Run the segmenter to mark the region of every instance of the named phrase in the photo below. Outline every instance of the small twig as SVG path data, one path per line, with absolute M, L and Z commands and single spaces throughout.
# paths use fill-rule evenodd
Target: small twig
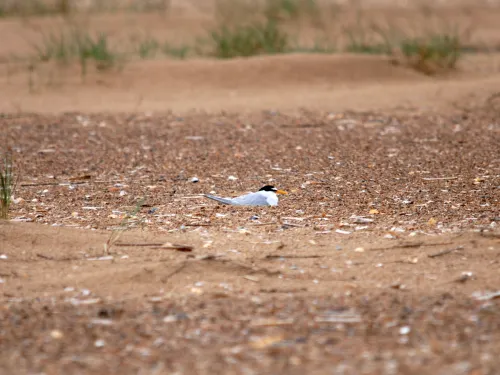
M 276 255 L 270 254 L 265 257 L 265 259 L 270 259 L 289 258 L 299 259 L 314 258 L 320 258 L 324 256 L 318 255 Z
M 259 282 L 259 278 L 255 277 L 251 275 L 246 275 L 242 277 L 250 281 L 255 282 Z
M 56 186 L 60 184 L 61 183 L 57 183 L 53 182 L 55 183 L 30 183 L 20 184 L 21 187 L 38 186 Z
M 401 260 L 401 259 L 399 260 L 389 261 L 383 262 L 384 266 L 386 264 L 416 264 L 408 260 Z M 376 264 L 380 264 L 382 262 L 376 261 L 370 261 L 368 262 L 354 262 L 350 265 L 358 266 L 359 265 Z
M 35 183 L 28 183 L 20 184 L 20 186 L 24 187 L 45 186 L 65 186 L 70 185 L 91 184 L 107 184 L 122 183 L 124 182 L 120 180 L 112 181 L 100 181 L 84 180 L 80 181 L 76 180 L 69 180 L 71 181 L 63 182 L 57 182 Z
M 43 259 L 50 260 L 54 260 L 54 258 L 50 256 L 45 255 L 40 253 L 36 253 L 36 256 Z
M 21 187 L 26 187 L 45 186 L 61 186 L 74 185 L 87 184 L 90 182 L 88 181 L 76 181 L 74 182 L 62 182 L 42 183 L 30 183 L 20 184 Z
M 427 178 L 423 178 L 424 181 L 432 181 L 449 180 L 454 180 L 459 178 L 457 177 L 431 177 Z
M 163 246 L 163 243 L 136 243 L 138 244 L 130 243 L 115 243 L 115 246 L 128 247 L 142 247 Z
M 434 246 L 447 245 L 452 244 L 452 242 L 436 243 L 435 243 L 413 242 L 415 243 L 405 243 L 389 247 L 383 248 L 373 248 L 368 250 L 371 251 L 380 251 L 397 249 L 406 248 L 410 248 L 425 247 Z
M 191 227 L 200 226 L 207 227 L 212 226 L 212 224 L 202 223 L 187 223 L 183 225 L 186 226 L 193 226 Z
M 187 261 L 184 261 L 181 265 L 181 266 L 176 269 L 169 274 L 162 278 L 161 277 L 161 282 L 165 283 L 165 282 L 173 276 L 181 272 L 187 265 Z
M 91 175 L 80 175 L 82 176 L 77 176 L 69 178 L 69 181 L 74 182 L 78 181 L 89 180 L 91 179 Z
M 272 319 L 262 319 L 249 322 L 252 327 L 263 327 L 282 326 L 286 326 L 293 325 L 295 321 L 293 318 L 279 319 L 274 319 L 270 318 Z
M 430 258 L 433 258 L 445 255 L 453 252 L 459 250 L 461 250 L 465 247 L 461 246 L 457 246 L 459 247 L 444 250 L 436 253 L 430 254 L 428 254 L 429 259 Z
M 183 252 L 191 252 L 193 249 L 193 247 L 188 245 L 182 245 L 167 243 L 165 243 L 160 246 L 156 246 L 152 247 L 152 249 L 171 250 L 173 250 Z
M 126 182 L 122 180 L 106 181 L 99 180 L 96 180 L 92 181 L 92 183 L 109 184 L 121 183 L 125 183 Z
M 462 274 L 458 277 L 453 280 L 447 282 L 441 283 L 441 285 L 446 284 L 453 283 L 453 282 L 457 283 L 461 283 L 463 284 L 467 282 L 468 281 L 477 279 L 476 278 L 476 276 L 471 272 L 462 272 Z
M 193 249 L 192 247 L 181 246 L 177 247 L 173 246 L 156 246 L 158 247 L 153 247 L 150 249 L 159 250 L 171 250 L 180 251 L 184 253 L 188 253 L 194 250 Z
M 196 260 L 205 261 L 211 261 L 216 260 L 223 257 L 223 255 L 205 254 L 207 255 L 203 255 L 196 257 Z
M 304 225 L 294 224 L 292 223 L 285 222 L 284 221 L 283 226 L 295 227 L 302 228 L 306 226 Z

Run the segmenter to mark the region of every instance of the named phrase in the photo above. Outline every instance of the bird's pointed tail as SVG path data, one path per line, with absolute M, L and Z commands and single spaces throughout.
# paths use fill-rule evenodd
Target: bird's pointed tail
M 224 198 L 219 197 L 208 194 L 204 194 L 205 197 L 216 201 L 223 204 L 231 205 L 232 203 L 230 199 Z

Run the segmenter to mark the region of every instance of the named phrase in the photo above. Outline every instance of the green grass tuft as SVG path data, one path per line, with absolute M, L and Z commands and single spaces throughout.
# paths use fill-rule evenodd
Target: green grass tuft
M 160 49 L 160 43 L 155 39 L 151 37 L 147 37 L 141 40 L 140 40 L 137 48 L 137 52 L 139 56 L 141 59 L 145 59 L 154 58 Z
M 292 53 L 298 53 L 317 54 L 332 54 L 337 52 L 337 48 L 330 46 L 325 46 L 318 44 L 316 44 L 311 47 L 306 46 L 306 47 L 299 46 L 294 48 L 289 51 Z
M 462 54 L 462 50 L 460 38 L 457 34 L 434 34 L 427 37 L 419 38 L 409 38 L 405 39 L 400 42 L 400 49 L 401 53 L 408 64 L 417 70 L 429 75 L 451 70 L 455 69 L 458 62 Z
M 68 33 L 62 32 L 58 34 L 52 33 L 44 36 L 42 43 L 34 46 L 35 52 L 38 60 L 43 62 L 54 61 L 65 63 L 73 61 L 79 61 L 82 71 L 82 75 L 86 76 L 88 61 L 92 61 L 96 69 L 100 71 L 111 69 L 118 62 L 118 54 L 111 49 L 108 36 L 102 33 L 95 36 L 83 31 L 78 30 L 74 30 Z
M 112 52 L 109 45 L 107 34 L 100 34 L 94 39 L 88 34 L 77 34 L 78 55 L 82 66 L 82 73 L 86 74 L 86 62 L 89 60 L 93 61 L 97 70 L 107 70 L 111 68 L 115 65 L 117 58 L 114 52 Z
M 98 13 L 107 12 L 127 11 L 142 12 L 166 12 L 170 8 L 171 0 L 141 0 L 127 1 L 105 0 L 97 0 L 91 1 L 86 4 L 78 4 L 80 7 L 71 7 L 78 1 L 72 0 L 54 0 L 50 1 L 44 0 L 0 0 L 0 17 L 24 17 L 37 16 L 60 15 L 67 15 L 78 12 L 79 8 L 86 12 Z
M 318 8 L 315 0 L 267 0 L 265 4 L 264 14 L 270 19 L 296 19 L 303 15 L 311 16 L 317 14 Z
M 373 54 L 377 55 L 390 53 L 392 49 L 390 40 L 378 30 L 371 30 L 369 34 L 362 26 L 358 25 L 358 27 L 354 29 L 345 29 L 344 31 L 347 37 L 348 42 L 345 48 L 346 52 L 365 54 Z M 377 38 L 381 36 L 383 38 Z
M 67 0 L 63 0 L 58 2 L 51 7 L 42 0 L 20 0 L 14 1 L 4 0 L 0 0 L 0 17 L 23 16 L 42 16 L 61 13 L 66 9 L 62 8 L 61 10 L 61 6 L 64 6 Z
M 216 26 L 192 45 L 176 46 L 149 36 L 141 36 L 132 38 L 133 45 L 120 55 L 110 45 L 108 36 L 104 34 L 95 35 L 78 29 L 46 34 L 41 42 L 34 47 L 37 57 L 30 59 L 30 66 L 36 66 L 37 62 L 56 61 L 66 63 L 76 61 L 80 63 L 83 77 L 90 62 L 96 69 L 103 71 L 113 68 L 122 57 L 149 59 L 162 55 L 185 60 L 188 55 L 211 56 L 223 59 L 295 52 L 312 53 L 333 53 L 338 51 L 337 46 L 343 51 L 362 54 L 392 55 L 394 62 L 403 63 L 427 74 L 431 74 L 455 68 L 464 50 L 461 45 L 459 35 L 448 32 L 435 32 L 425 37 L 409 37 L 397 26 L 381 26 L 378 21 L 367 20 L 360 11 L 355 22 L 347 26 L 339 33 L 337 28 L 331 28 L 332 18 L 338 17 L 340 8 L 321 5 L 315 0 L 264 0 L 257 2 L 250 0 L 216 0 Z M 300 34 L 302 25 L 313 25 L 315 38 L 324 42 L 312 45 L 304 40 Z M 168 9 L 170 4 L 168 0 L 156 0 L 150 4 Z M 59 9 L 69 9 L 70 2 L 66 0 L 58 0 Z M 41 0 L 26 0 L 35 3 Z M 2 0 L 0 0 L 0 13 L 2 8 Z
M 376 43 L 372 44 L 368 43 L 352 43 L 352 42 L 346 46 L 346 51 L 351 53 L 366 54 L 378 55 L 383 54 L 388 54 L 390 51 L 390 46 L 382 43 Z
M 36 55 L 40 61 L 45 62 L 53 60 L 68 62 L 69 60 L 76 52 L 72 45 L 67 42 L 66 37 L 62 32 L 60 35 L 54 34 L 44 35 L 41 44 L 33 45 L 33 47 L 36 51 Z
M 167 42 L 165 42 L 162 47 L 162 51 L 164 55 L 183 60 L 184 59 L 186 59 L 191 50 L 191 48 L 187 46 L 179 46 L 181 47 L 173 46 Z
M 269 19 L 264 22 L 255 22 L 246 26 L 236 26 L 231 28 L 226 26 L 222 26 L 217 30 L 211 32 L 211 38 L 215 47 L 215 56 L 224 59 L 238 57 L 246 57 L 264 54 L 276 54 L 286 52 L 289 48 L 289 38 L 287 34 L 281 31 L 275 21 Z

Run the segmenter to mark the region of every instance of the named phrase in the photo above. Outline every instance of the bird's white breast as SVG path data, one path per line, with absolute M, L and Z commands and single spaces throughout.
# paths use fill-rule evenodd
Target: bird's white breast
M 271 191 L 259 191 L 258 193 L 262 195 L 266 198 L 267 203 L 271 206 L 274 206 L 278 205 L 278 197 L 276 193 Z

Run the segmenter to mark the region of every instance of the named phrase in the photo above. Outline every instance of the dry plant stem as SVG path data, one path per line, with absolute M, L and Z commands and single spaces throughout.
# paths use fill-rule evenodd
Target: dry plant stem
M 125 216 L 120 224 L 120 228 L 113 230 L 104 246 L 104 252 L 107 256 L 109 254 L 112 247 L 121 236 L 123 232 L 129 228 L 129 217 L 136 215 L 140 210 L 145 199 L 142 199 L 137 202 L 136 206 L 133 211 L 125 215 Z M 143 222 L 144 218 L 139 221 L 139 224 Z
M 187 265 L 187 261 L 184 261 L 180 266 L 169 274 L 162 278 L 161 281 L 161 282 L 165 283 L 166 282 L 173 276 L 181 272 Z
M 186 246 L 170 246 L 172 247 L 166 246 L 160 246 L 158 247 L 151 247 L 151 249 L 166 250 L 171 250 L 181 252 L 190 252 L 192 251 L 192 247 Z
M 428 178 L 423 178 L 424 181 L 432 181 L 449 180 L 455 180 L 459 178 L 457 177 L 432 177 Z
M 451 242 L 433 243 L 414 242 L 416 243 L 410 243 L 402 244 L 384 248 L 378 248 L 368 249 L 371 251 L 380 251 L 397 249 L 406 248 L 416 248 L 424 246 L 428 247 L 430 246 L 434 246 L 447 245 L 452 244 Z
M 433 258 L 445 255 L 453 252 L 458 250 L 462 250 L 463 248 L 463 246 L 459 246 L 454 248 L 444 250 L 436 253 L 430 254 L 428 256 L 429 258 Z
M 8 214 L 9 208 L 12 202 L 12 197 L 16 188 L 17 182 L 17 177 L 14 177 L 13 166 L 13 160 L 12 153 L 13 152 L 9 151 L 4 154 L 3 161 L 0 172 L 0 219 L 8 219 Z
M 264 258 L 267 259 L 271 259 L 290 258 L 299 259 L 316 258 L 320 258 L 324 256 L 318 255 L 268 255 Z
M 136 243 L 138 244 L 130 243 L 116 243 L 115 246 L 122 247 L 146 247 L 157 246 L 161 246 L 164 244 L 160 243 Z
M 61 183 L 56 182 L 52 183 L 27 183 L 19 185 L 22 187 L 27 187 L 46 186 L 60 186 L 73 185 L 77 185 L 88 184 L 88 182 L 86 181 L 81 181 L 81 182 Z
M 44 255 L 46 254 L 36 253 L 36 256 L 43 259 L 48 260 L 53 260 L 54 258 L 50 256 Z

